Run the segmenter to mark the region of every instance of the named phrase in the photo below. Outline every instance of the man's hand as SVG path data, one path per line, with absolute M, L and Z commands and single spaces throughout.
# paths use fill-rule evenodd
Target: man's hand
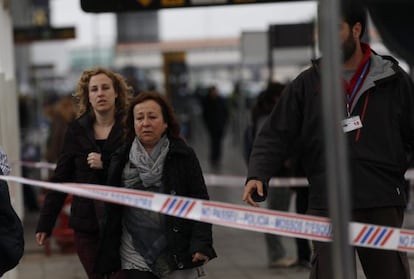
M 253 180 L 249 180 L 245 186 L 243 195 L 242 200 L 250 205 L 255 207 L 259 207 L 259 204 L 253 200 L 252 195 L 256 191 L 259 196 L 263 197 L 263 183 L 259 180 L 251 179 Z

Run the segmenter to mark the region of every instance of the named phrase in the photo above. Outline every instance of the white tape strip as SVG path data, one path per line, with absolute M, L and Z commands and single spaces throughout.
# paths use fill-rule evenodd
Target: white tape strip
M 245 183 L 247 178 L 240 176 L 222 175 L 206 174 L 204 176 L 205 181 L 208 186 L 218 186 L 237 187 L 242 188 Z M 308 182 L 306 178 L 295 178 L 272 178 L 269 182 L 270 187 L 308 187 Z
M 223 175 L 205 174 L 204 177 L 205 181 L 208 186 L 214 186 L 237 187 L 242 187 L 246 181 L 246 177 L 240 176 L 227 175 Z M 308 179 L 301 177 L 292 177 L 290 178 L 272 178 L 269 182 L 269 187 L 308 187 Z M 29 162 L 27 161 L 21 162 L 16 161 L 12 163 L 15 164 L 28 167 L 55 170 L 56 164 L 45 162 Z M 414 169 L 408 169 L 405 175 L 406 179 L 414 180 Z
M 56 168 L 56 164 L 45 162 L 39 162 L 21 161 L 16 161 L 11 163 L 14 165 L 18 165 L 26 167 L 34 168 L 45 169 L 53 170 Z
M 229 227 L 241 229 L 320 241 L 331 241 L 332 235 L 332 229 L 329 219 L 318 217 L 283 212 L 226 203 L 188 198 L 122 188 L 98 185 L 66 183 L 62 184 L 46 182 L 12 176 L 0 176 L 0 179 L 64 192 L 80 196 L 154 211 L 182 218 L 206 222 Z M 380 249 L 406 251 L 414 251 L 414 231 L 359 223 L 350 223 L 350 244 L 363 247 L 370 247 Z
M 245 177 L 240 176 L 224 175 L 205 174 L 204 177 L 205 181 L 208 186 L 241 187 L 245 184 L 246 180 Z M 289 186 L 302 187 L 308 187 L 308 182 L 306 178 L 291 178 L 272 178 L 269 183 L 269 186 L 274 187 L 285 187 Z M 45 162 L 16 161 L 14 161 L 13 164 L 19 165 L 27 167 L 44 169 L 55 170 L 56 164 Z

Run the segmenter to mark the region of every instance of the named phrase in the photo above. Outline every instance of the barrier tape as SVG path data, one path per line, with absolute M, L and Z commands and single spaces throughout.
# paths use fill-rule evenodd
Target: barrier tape
M 236 187 L 240 187 L 245 184 L 246 180 L 245 177 L 240 176 L 224 175 L 205 174 L 204 177 L 205 181 L 208 186 L 213 186 Z M 269 183 L 269 186 L 274 187 L 285 187 L 289 186 L 302 187 L 308 187 L 308 182 L 306 178 L 291 178 L 272 178 Z M 44 169 L 55 170 L 56 164 L 45 162 L 18 161 L 14 161 L 13 164 L 22 166 L 26 167 Z
M 243 186 L 246 182 L 246 177 L 239 176 L 223 175 L 205 174 L 204 177 L 205 181 L 208 186 L 218 186 L 235 187 L 239 187 Z M 269 182 L 269 187 L 308 187 L 308 180 L 305 178 L 297 178 L 291 177 L 293 178 L 272 178 Z
M 0 176 L 0 179 L 50 189 L 88 198 L 149 210 L 177 217 L 206 222 L 213 224 L 252 231 L 327 242 L 332 240 L 332 228 L 329 219 L 318 217 L 284 212 L 227 203 L 182 197 L 123 188 L 89 184 L 57 183 L 46 182 L 13 176 Z M 403 229 L 350 222 L 350 245 L 388 250 L 394 250 L 410 252 L 414 250 L 414 230 Z
M 15 165 L 20 165 L 20 166 L 33 168 L 46 169 L 53 170 L 56 168 L 56 164 L 47 162 L 40 161 L 42 162 L 21 161 L 15 161 L 11 163 Z
M 240 187 L 246 183 L 246 177 L 241 176 L 225 175 L 204 174 L 205 183 L 209 186 L 215 186 L 236 187 Z M 301 177 L 290 177 L 288 178 L 272 178 L 269 182 L 269 187 L 309 187 L 307 178 Z M 16 161 L 12 163 L 14 164 L 34 168 L 54 170 L 56 166 L 56 164 L 45 162 Z M 405 175 L 405 179 L 414 180 L 414 169 L 408 169 Z

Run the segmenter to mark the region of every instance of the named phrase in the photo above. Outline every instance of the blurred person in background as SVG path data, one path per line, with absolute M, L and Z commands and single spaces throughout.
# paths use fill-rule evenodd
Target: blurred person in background
M 45 131 L 50 125 L 49 116 L 52 111 L 54 106 L 58 100 L 58 95 L 54 92 L 41 92 L 43 101 L 40 101 L 38 96 L 36 99 L 27 96 L 21 99 L 21 103 L 19 104 L 20 116 L 23 117 L 20 121 L 20 126 L 22 130 L 21 153 L 21 161 L 26 162 L 40 162 L 43 158 L 43 147 Z M 24 183 L 23 193 L 25 209 L 30 212 L 37 212 L 39 209 L 38 192 L 38 188 Z M 21 167 L 23 177 L 35 179 L 42 179 L 42 172 L 40 169 L 26 166 Z M 39 113 L 37 103 L 41 103 L 41 113 Z
M 254 139 L 257 136 L 265 121 L 277 103 L 286 85 L 278 82 L 272 82 L 268 84 L 267 88 L 258 95 L 256 102 L 251 111 L 251 124 L 247 128 L 245 138 L 245 157 L 248 163 L 249 158 Z M 308 240 L 296 238 L 297 259 L 286 256 L 286 251 L 283 244 L 281 236 L 272 234 L 265 234 L 266 243 L 268 258 L 268 267 L 275 268 L 291 267 L 298 264 L 305 267 L 310 267 L 310 259 L 311 251 L 310 244 Z M 269 209 L 281 211 L 289 211 L 292 189 L 288 186 L 284 187 L 270 187 L 268 196 L 267 205 Z M 296 177 L 305 175 L 300 171 L 299 152 L 295 150 L 293 154 L 282 164 L 279 170 L 274 170 L 275 177 Z M 307 211 L 307 187 L 295 187 L 296 195 L 296 211 L 303 214 Z
M 63 145 L 54 174 L 50 181 L 63 183 L 67 182 L 97 184 L 105 184 L 110 156 L 122 143 L 122 126 L 121 121 L 124 115 L 128 94 L 130 90 L 122 76 L 105 68 L 95 67 L 84 71 L 79 80 L 75 94 L 77 102 L 79 116 L 76 120 L 70 123 L 67 129 Z M 103 202 L 75 196 L 71 208 L 70 225 L 74 230 L 74 240 L 78 256 L 87 274 L 89 279 L 104 278 L 93 271 L 98 246 L 101 221 L 104 217 Z M 40 215 L 36 231 L 36 239 L 39 245 L 44 245 L 46 240 L 50 236 L 58 215 L 61 210 L 67 195 L 65 192 L 49 191 L 46 196 Z
M 243 113 L 244 116 L 244 111 L 245 101 L 242 99 L 244 98 L 242 90 L 242 85 L 241 81 L 237 80 L 234 84 L 233 90 L 229 100 L 229 108 L 230 106 L 229 113 L 230 117 L 229 117 L 231 125 L 231 133 L 233 136 L 233 144 L 237 144 L 240 143 L 240 136 L 241 128 L 240 117 Z
M 194 279 L 204 275 L 203 265 L 217 256 L 212 246 L 212 224 L 184 219 L 138 208 L 107 204 L 107 219 L 96 268 L 99 272 L 110 273 L 121 268 L 127 275 L 128 279 L 164 278 L 173 279 Z M 203 199 L 209 199 L 200 164 L 192 148 L 188 146 L 180 136 L 180 128 L 172 107 L 163 96 L 155 92 L 141 92 L 138 96 L 131 100 L 125 123 L 126 131 L 126 142 L 112 157 L 108 172 L 108 184 L 137 190 Z
M 409 75 L 400 67 L 395 59 L 389 56 L 381 56 L 372 51 L 369 45 L 360 41 L 366 27 L 367 12 L 359 1 L 345 1 L 342 5 L 342 20 L 338 30 L 341 39 L 343 56 L 342 71 L 344 93 L 343 103 L 345 110 L 341 124 L 346 137 L 350 171 L 351 220 L 356 222 L 401 228 L 404 220 L 404 213 L 407 202 L 406 191 L 407 184 L 404 176 L 414 149 L 414 85 Z M 302 162 L 310 184 L 308 215 L 328 217 L 327 169 L 325 158 L 325 145 L 323 135 L 323 125 L 320 71 L 324 64 L 323 56 L 290 83 L 282 95 L 278 104 L 266 121 L 254 144 L 249 163 L 248 177 L 242 199 L 252 206 L 258 206 L 257 202 L 265 197 L 264 190 L 275 169 L 281 166 L 294 146 L 295 141 L 299 138 L 303 141 Z M 410 268 L 406 252 L 359 247 L 355 247 L 366 278 L 393 278 L 406 279 L 410 278 Z M 333 278 L 333 266 L 330 242 L 313 241 L 312 268 L 310 278 L 327 279 Z M 356 275 L 356 269 L 348 270 Z
M 76 108 L 73 99 L 73 97 L 69 95 L 70 96 L 65 96 L 58 100 L 54 105 L 48 116 L 50 122 L 49 135 L 46 144 L 46 151 L 45 158 L 47 162 L 52 163 L 57 163 L 58 157 L 61 153 L 68 124 L 73 121 L 76 117 Z
M 213 169 L 218 169 L 220 166 L 222 155 L 222 142 L 225 135 L 227 125 L 228 115 L 228 108 L 226 100 L 220 95 L 216 86 L 209 87 L 206 95 L 203 100 L 203 117 L 204 123 L 209 135 L 210 145 L 210 151 L 209 158 L 210 164 Z

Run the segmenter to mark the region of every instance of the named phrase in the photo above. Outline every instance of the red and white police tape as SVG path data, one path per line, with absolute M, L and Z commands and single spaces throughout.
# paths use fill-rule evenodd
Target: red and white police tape
M 98 200 L 145 209 L 173 216 L 235 228 L 267 233 L 327 242 L 332 240 L 332 229 L 329 219 L 325 218 L 290 213 L 219 202 L 195 199 L 184 197 L 100 185 L 67 183 L 56 183 L 46 182 L 13 176 L 0 176 L 0 179 L 49 189 Z M 350 245 L 380 249 L 406 251 L 410 252 L 414 251 L 414 231 L 410 230 L 351 222 L 350 227 Z

